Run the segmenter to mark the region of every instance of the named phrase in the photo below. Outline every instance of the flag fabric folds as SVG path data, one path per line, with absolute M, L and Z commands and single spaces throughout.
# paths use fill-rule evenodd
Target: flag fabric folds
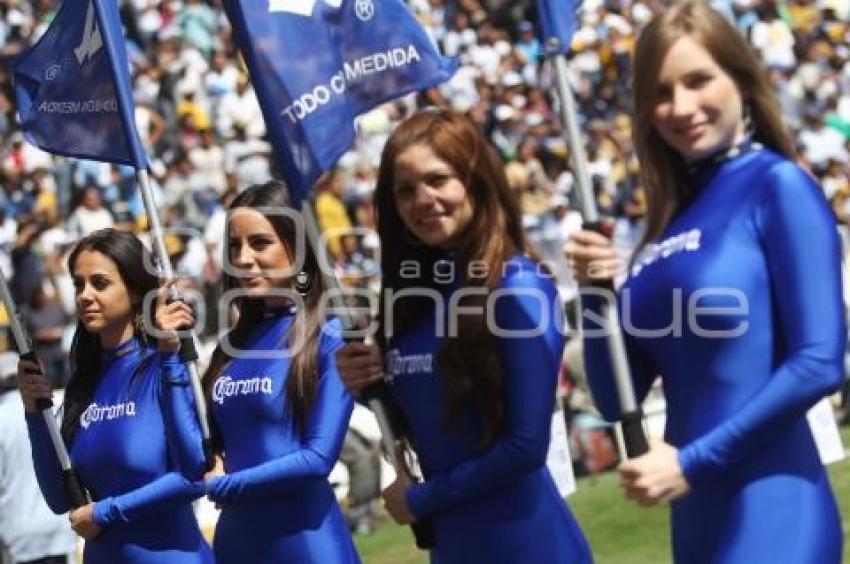
M 64 0 L 55 18 L 39 41 L 17 59 L 14 65 L 14 83 L 21 126 L 28 141 L 46 151 L 66 156 L 125 164 L 145 169 L 147 158 L 136 131 L 127 57 L 116 0 Z
M 580 0 L 537 0 L 537 4 L 541 46 L 546 54 L 567 54 L 570 49 L 572 37 L 578 26 L 578 11 L 581 4 Z
M 297 206 L 320 174 L 329 169 L 352 144 L 355 137 L 354 118 L 387 100 L 441 83 L 451 77 L 457 66 L 456 60 L 442 57 L 427 34 L 401 0 L 225 0 L 224 5 L 238 45 L 246 61 L 277 158 L 289 187 L 293 205 Z

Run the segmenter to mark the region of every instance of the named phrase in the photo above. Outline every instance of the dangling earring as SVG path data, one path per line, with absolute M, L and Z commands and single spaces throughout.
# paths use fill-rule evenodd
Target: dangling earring
M 310 290 L 312 283 L 311 277 L 307 272 L 302 270 L 295 277 L 295 289 L 301 296 L 305 296 Z
M 137 336 L 142 342 L 147 343 L 148 338 L 144 323 L 144 319 L 141 312 L 137 312 L 133 318 L 133 323 L 134 331 Z

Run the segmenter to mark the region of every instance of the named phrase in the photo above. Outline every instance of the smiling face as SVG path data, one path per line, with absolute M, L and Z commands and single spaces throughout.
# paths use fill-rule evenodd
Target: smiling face
M 92 250 L 82 250 L 72 268 L 72 274 L 75 291 L 75 301 L 78 317 L 88 332 L 99 334 L 102 345 L 106 347 L 116 346 L 133 335 L 133 321 L 134 313 L 130 293 L 114 261 L 102 253 Z
M 436 155 L 430 147 L 424 144 L 414 144 L 401 152 L 395 160 L 393 190 L 397 211 L 402 220 L 413 235 L 427 245 L 447 250 L 454 248 L 472 219 L 473 207 L 467 190 L 450 165 Z
M 743 118 L 743 102 L 741 94 L 733 79 L 721 68 L 704 47 L 689 36 L 685 35 L 676 40 L 665 55 L 660 69 L 651 122 L 660 136 L 688 162 L 693 162 L 719 152 L 743 140 L 746 134 L 746 125 Z
M 231 264 L 236 270 L 236 279 L 241 288 L 251 297 L 266 298 L 269 303 L 277 303 L 281 297 L 270 296 L 270 290 L 287 288 L 291 277 L 292 258 L 289 250 L 283 242 L 268 219 L 261 213 L 253 209 L 240 207 L 233 210 L 229 216 L 228 253 Z

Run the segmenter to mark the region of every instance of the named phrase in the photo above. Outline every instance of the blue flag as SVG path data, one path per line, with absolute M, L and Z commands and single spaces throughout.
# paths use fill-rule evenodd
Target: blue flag
M 352 144 L 355 138 L 354 117 L 385 101 L 438 84 L 450 78 L 458 66 L 456 61 L 441 56 L 425 32 L 401 0 L 225 0 L 224 5 L 238 45 L 246 61 L 279 163 L 289 187 L 293 205 L 298 205 L 320 174 L 329 169 Z
M 18 58 L 14 66 L 14 82 L 21 126 L 28 141 L 46 151 L 67 156 L 132 165 L 138 168 L 147 167 L 147 159 L 136 130 L 127 58 L 116 0 L 64 0 L 55 18 L 45 33 L 33 47 Z
M 570 49 L 572 37 L 578 26 L 578 11 L 581 4 L 581 0 L 537 0 L 541 47 L 546 54 L 567 54 Z

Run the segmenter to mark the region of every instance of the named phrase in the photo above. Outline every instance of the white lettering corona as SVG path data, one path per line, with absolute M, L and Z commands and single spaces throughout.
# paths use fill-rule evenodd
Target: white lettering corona
M 271 378 L 267 376 L 250 378 L 238 380 L 233 380 L 231 376 L 228 375 L 220 377 L 215 383 L 212 391 L 212 398 L 215 403 L 222 404 L 228 398 L 234 396 L 243 396 L 261 393 L 268 395 L 273 394 Z
M 700 229 L 692 229 L 692 230 L 672 236 L 657 244 L 648 245 L 640 254 L 635 261 L 631 271 L 631 276 L 637 276 L 646 267 L 651 265 L 660 260 L 669 258 L 671 255 L 686 251 L 691 252 L 699 250 L 701 246 L 701 239 L 702 233 Z
M 423 354 L 401 355 L 398 349 L 391 349 L 386 356 L 386 364 L 388 375 L 392 378 L 399 376 L 410 375 L 433 372 L 433 353 Z
M 100 406 L 96 403 L 91 403 L 80 416 L 80 424 L 83 429 L 87 429 L 91 424 L 106 420 L 112 420 L 125 417 L 134 417 L 136 414 L 136 407 L 134 401 L 130 401 L 111 405 Z

